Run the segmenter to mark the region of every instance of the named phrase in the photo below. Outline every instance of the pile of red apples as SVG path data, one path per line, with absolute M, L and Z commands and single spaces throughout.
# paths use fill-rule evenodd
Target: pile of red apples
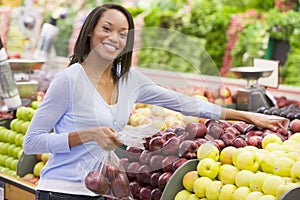
M 160 199 L 165 187 L 175 170 L 188 160 L 197 158 L 197 151 L 200 146 L 205 143 L 213 143 L 220 151 L 227 146 L 233 146 L 238 148 L 248 146 L 254 146 L 261 148 L 262 139 L 269 134 L 277 134 L 283 141 L 289 138 L 294 133 L 291 131 L 278 126 L 275 131 L 264 129 L 260 129 L 251 124 L 240 121 L 219 121 L 207 119 L 206 120 L 200 119 L 199 122 L 190 122 L 184 126 L 180 126 L 159 131 L 152 136 L 147 138 L 144 144 L 145 149 L 143 150 L 133 147 L 127 147 L 125 151 L 125 156 L 120 159 L 121 163 L 125 168 L 129 182 L 129 186 L 134 199 L 152 200 L 156 200 Z

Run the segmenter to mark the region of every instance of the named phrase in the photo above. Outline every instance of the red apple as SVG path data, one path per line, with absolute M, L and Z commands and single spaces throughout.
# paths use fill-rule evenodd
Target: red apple
M 151 188 L 147 187 L 142 187 L 140 190 L 139 199 L 146 200 L 151 200 L 151 190 L 152 192 Z
M 141 187 L 140 183 L 136 181 L 133 181 L 129 183 L 129 186 L 132 196 L 137 199 L 139 198 L 139 195 Z
M 116 177 L 116 176 L 119 172 L 121 168 L 119 167 L 121 166 L 110 164 L 112 165 L 105 165 L 104 168 L 104 173 L 105 177 L 109 178 L 113 178 Z
M 165 132 L 162 136 L 162 138 L 166 141 L 173 137 L 174 137 L 177 135 L 173 132 Z
M 149 165 L 150 167 L 153 171 L 160 170 L 162 169 L 162 162 L 165 157 L 164 155 L 159 154 L 152 156 L 152 159 L 151 157 Z
M 166 185 L 170 179 L 173 173 L 171 172 L 165 172 L 159 177 L 158 182 L 158 187 L 163 191 Z
M 246 133 L 250 131 L 250 130 L 254 130 L 256 127 L 252 124 L 248 124 L 242 121 L 239 121 L 233 124 L 234 129 L 235 128 L 240 132 L 245 134 Z
M 142 150 L 136 147 L 134 147 L 128 146 L 127 148 L 126 146 L 126 150 L 125 152 L 126 156 L 131 162 L 134 161 L 138 161 L 141 153 L 142 151 Z
M 295 119 L 291 121 L 290 126 L 291 131 L 295 132 L 293 133 L 300 132 L 300 119 Z
M 111 188 L 113 195 L 119 199 L 122 199 L 130 196 L 131 193 L 130 192 L 129 182 L 127 177 L 125 173 L 118 173 L 116 177 L 111 181 Z
M 187 134 L 184 132 L 186 132 L 185 127 L 178 127 L 174 129 L 174 133 L 178 136 Z
M 158 187 L 158 180 L 160 176 L 161 176 L 163 172 L 162 171 L 159 171 L 155 172 L 151 175 L 150 182 L 151 187 L 154 188 Z
M 177 170 L 181 165 L 188 161 L 186 158 L 179 158 L 172 164 L 172 168 L 173 172 Z
M 179 156 L 182 157 L 186 158 L 187 159 L 192 159 L 197 158 L 197 151 L 199 146 L 195 141 L 191 140 L 186 140 L 182 142 L 179 147 Z
M 200 146 L 208 141 L 204 138 L 196 138 L 194 141 Z
M 136 175 L 138 170 L 141 165 L 141 163 L 137 161 L 133 162 L 132 162 L 128 165 L 127 170 L 127 175 L 130 180 L 136 180 Z
M 180 141 L 180 143 L 186 140 L 186 139 L 185 135 L 180 135 L 177 137 Z
M 129 162 L 128 158 L 124 157 L 122 158 L 120 158 L 119 163 L 120 166 L 123 166 L 124 170 L 127 171 L 127 168 L 129 164 Z
M 162 153 L 165 155 L 178 155 L 178 152 L 180 143 L 180 139 L 177 137 L 173 137 L 169 139 L 163 144 Z
M 151 158 L 154 154 L 154 153 L 150 151 L 145 149 L 146 150 L 143 150 L 140 156 L 139 160 L 141 164 L 149 164 Z
M 235 148 L 239 148 L 242 147 L 247 146 L 247 142 L 245 141 L 246 140 L 240 137 L 238 137 L 234 140 L 233 141 L 232 146 L 237 147 Z
M 224 142 L 226 146 L 231 146 L 233 142 L 236 138 L 236 137 L 235 133 L 231 132 L 224 132 L 220 137 L 220 139 Z
M 219 139 L 215 139 L 213 143 L 219 150 L 220 151 L 224 148 L 225 148 L 226 145 L 225 144 L 223 140 Z
M 196 138 L 203 137 L 205 136 L 207 132 L 207 128 L 204 124 L 197 122 L 191 122 L 187 124 L 185 128 L 187 134 L 186 137 L 188 139 L 192 139 Z
M 234 127 L 232 126 L 228 126 L 230 127 L 225 128 L 224 133 L 225 133 L 229 132 L 232 133 L 237 136 L 241 134 L 241 132 Z
M 224 131 L 223 126 L 221 123 L 211 123 L 207 128 L 207 134 L 211 136 L 215 139 L 219 139 L 221 135 L 222 135 Z
M 150 185 L 150 179 L 152 174 L 151 171 L 152 171 L 148 165 L 142 165 L 138 170 L 136 175 L 137 181 L 143 185 Z
M 156 188 L 152 190 L 151 193 L 151 200 L 160 200 L 162 195 L 162 191 L 158 188 Z
M 167 156 L 163 159 L 162 164 L 162 168 L 164 172 L 170 171 L 168 172 L 173 172 L 172 164 L 173 166 L 173 163 L 179 158 L 176 156 L 170 155 L 168 156 Z
M 90 171 L 85 178 L 85 184 L 87 188 L 95 193 L 100 194 L 106 194 L 107 190 L 109 189 L 110 185 L 108 181 L 101 172 L 97 171 Z
M 162 148 L 164 143 L 165 143 L 165 141 L 161 136 L 157 136 L 153 138 L 152 138 L 149 143 L 149 150 L 152 152 L 160 152 Z

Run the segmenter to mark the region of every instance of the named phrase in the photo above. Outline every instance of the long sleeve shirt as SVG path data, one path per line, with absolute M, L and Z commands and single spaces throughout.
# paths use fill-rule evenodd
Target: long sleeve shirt
M 68 142 L 68 134 L 80 130 L 92 127 L 107 126 L 119 131 L 123 129 L 127 124 L 133 107 L 135 103 L 141 103 L 157 105 L 177 111 L 185 115 L 218 119 L 221 113 L 221 107 L 195 97 L 191 97 L 172 90 L 169 90 L 156 84 L 136 69 L 131 69 L 126 76 L 122 77 L 118 83 L 118 96 L 117 103 L 113 105 L 108 105 L 94 87 L 80 64 L 76 63 L 56 74 L 51 81 L 50 85 L 42 102 L 32 119 L 24 140 L 23 149 L 25 154 L 51 153 L 51 156 L 43 169 L 42 168 L 38 189 L 50 190 L 60 192 L 73 192 L 80 194 L 91 195 L 92 192 L 85 189 L 84 182 L 85 175 L 93 168 L 95 163 L 104 150 L 95 142 L 90 142 L 70 148 Z M 75 182 L 77 186 L 73 185 Z

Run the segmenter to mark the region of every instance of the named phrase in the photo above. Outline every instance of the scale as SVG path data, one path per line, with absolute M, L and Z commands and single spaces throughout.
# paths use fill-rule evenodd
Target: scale
M 271 61 L 267 61 L 260 59 L 255 61 L 256 66 L 249 66 L 232 68 L 231 70 L 236 77 L 239 78 L 246 79 L 247 83 L 245 88 L 241 88 L 237 90 L 236 103 L 236 108 L 239 110 L 249 111 L 256 112 L 258 108 L 263 107 L 269 108 L 272 107 L 277 106 L 277 102 L 270 92 L 266 90 L 266 87 L 261 86 L 258 79 L 262 79 L 262 81 L 270 86 L 274 87 L 278 87 L 278 65 L 274 65 L 278 62 Z M 274 62 L 272 67 L 272 65 L 267 66 L 264 64 L 258 67 L 257 65 L 258 61 L 262 61 L 262 63 L 267 62 Z M 275 73 L 275 77 L 270 75 Z
M 34 70 L 39 70 L 44 65 L 45 61 L 46 60 L 30 59 L 9 59 L 8 61 L 10 64 L 11 69 L 14 74 L 14 76 L 16 83 L 17 88 L 22 101 L 32 101 L 36 99 L 36 97 L 38 89 L 38 81 L 32 79 L 31 76 Z

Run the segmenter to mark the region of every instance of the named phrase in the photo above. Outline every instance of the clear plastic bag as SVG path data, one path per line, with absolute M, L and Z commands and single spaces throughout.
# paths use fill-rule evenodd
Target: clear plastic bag
M 129 182 L 126 172 L 121 164 L 120 166 L 119 158 L 114 151 L 105 151 L 96 163 L 93 169 L 86 175 L 84 180 L 85 182 L 85 186 L 94 193 L 114 199 L 129 200 L 134 199 L 130 191 Z

